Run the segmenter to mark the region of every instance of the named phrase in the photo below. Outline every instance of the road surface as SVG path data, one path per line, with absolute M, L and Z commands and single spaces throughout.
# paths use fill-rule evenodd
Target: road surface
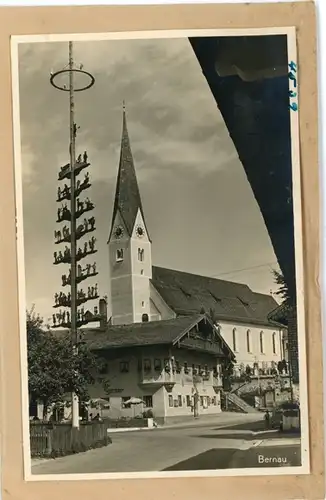
M 32 474 L 66 474 L 89 473 L 128 472 L 162 471 L 222 469 L 250 467 L 273 467 L 301 465 L 300 450 L 300 438 L 291 436 L 281 437 L 272 433 L 253 435 L 252 429 L 261 428 L 262 422 L 254 424 L 245 424 L 230 428 L 221 428 L 211 424 L 188 427 L 175 427 L 141 431 L 124 432 L 112 434 L 112 444 L 106 447 L 92 450 L 75 455 L 34 463 L 32 467 Z

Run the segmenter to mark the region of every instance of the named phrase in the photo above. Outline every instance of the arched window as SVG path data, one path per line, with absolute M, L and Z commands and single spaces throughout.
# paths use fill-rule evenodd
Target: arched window
M 233 351 L 236 351 L 237 349 L 237 345 L 236 332 L 236 328 L 233 328 L 232 335 L 233 347 Z
M 276 354 L 276 334 L 277 333 L 273 332 L 272 337 L 272 342 L 273 354 Z
M 246 333 L 247 349 L 248 354 L 250 351 L 251 353 L 251 333 L 249 329 L 248 329 Z
M 144 260 L 144 249 L 138 248 L 138 260 L 141 262 L 145 261 Z
M 143 315 L 142 313 L 142 322 L 147 322 L 149 321 L 149 317 L 148 314 L 144 313 Z
M 264 333 L 262 330 L 260 333 L 260 352 L 263 353 L 264 353 Z
M 124 255 L 123 249 L 117 249 L 116 254 L 116 261 L 119 262 L 123 261 Z

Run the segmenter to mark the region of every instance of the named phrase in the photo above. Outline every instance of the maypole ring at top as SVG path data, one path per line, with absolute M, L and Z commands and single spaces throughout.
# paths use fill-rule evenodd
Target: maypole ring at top
M 68 73 L 72 72 L 82 74 L 87 76 L 90 80 L 89 84 L 83 87 L 79 87 L 79 88 L 74 87 L 74 92 L 79 92 L 84 91 L 90 88 L 94 85 L 95 81 L 95 78 L 88 72 L 81 69 L 74 68 L 70 69 L 71 68 L 66 68 L 61 70 L 57 71 L 51 75 L 50 80 L 51 85 L 57 89 L 63 91 L 69 92 L 69 86 L 60 86 L 55 83 L 55 78 L 62 74 Z

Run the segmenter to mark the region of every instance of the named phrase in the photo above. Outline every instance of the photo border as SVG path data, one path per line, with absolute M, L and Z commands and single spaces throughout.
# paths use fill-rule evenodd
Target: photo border
M 283 467 L 262 467 L 207 470 L 169 471 L 116 472 L 63 474 L 32 474 L 29 437 L 28 396 L 28 380 L 26 330 L 26 294 L 24 248 L 23 192 L 22 185 L 23 170 L 21 155 L 19 69 L 19 44 L 31 43 L 82 42 L 129 40 L 138 40 L 187 39 L 191 37 L 214 37 L 287 35 L 288 61 L 297 62 L 296 39 L 296 27 L 286 27 L 281 29 L 207 30 L 177 30 L 109 33 L 99 34 L 88 33 L 84 34 L 13 36 L 11 40 L 13 96 L 13 114 L 15 170 L 17 227 L 18 274 L 21 360 L 21 383 L 22 391 L 24 459 L 24 480 L 34 481 L 114 479 L 184 477 L 192 477 L 249 476 L 256 475 L 259 470 L 259 475 L 302 474 L 309 474 L 309 443 L 306 342 L 304 310 L 304 293 L 303 262 L 301 186 L 298 112 L 290 112 L 291 158 L 291 175 L 293 187 L 293 209 L 295 244 L 295 259 L 297 298 L 298 341 L 299 349 L 299 373 L 300 383 L 299 387 L 301 415 L 301 466 Z

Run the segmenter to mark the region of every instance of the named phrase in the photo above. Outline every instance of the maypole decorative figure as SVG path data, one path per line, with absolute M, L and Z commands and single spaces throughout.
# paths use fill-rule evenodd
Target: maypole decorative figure
M 70 328 L 74 350 L 78 350 L 78 328 L 88 323 L 92 315 L 88 318 L 83 305 L 87 302 L 99 298 L 97 284 L 82 288 L 77 286 L 89 278 L 94 278 L 98 274 L 95 262 L 83 264 L 83 259 L 97 252 L 95 247 L 96 239 L 94 235 L 95 227 L 95 217 L 90 215 L 95 206 L 88 197 L 82 197 L 91 186 L 89 172 L 85 170 L 90 167 L 87 151 L 78 154 L 76 159 L 76 141 L 77 133 L 80 128 L 75 122 L 75 114 L 74 93 L 84 91 L 92 87 L 95 82 L 94 77 L 80 66 L 75 66 L 73 58 L 73 44 L 69 41 L 69 64 L 61 70 L 56 72 L 51 72 L 50 82 L 56 89 L 69 93 L 70 140 L 69 145 L 70 161 L 60 169 L 58 176 L 59 186 L 57 192 L 57 201 L 60 205 L 57 210 L 57 221 L 61 229 L 55 230 L 55 245 L 63 245 L 63 250 L 59 250 L 54 253 L 54 264 L 69 264 L 68 274 L 62 274 L 62 287 L 67 287 L 70 291 L 56 293 L 54 299 L 54 308 L 58 310 L 53 316 L 53 327 Z M 73 427 L 79 427 L 79 403 L 77 395 L 72 393 L 72 423 Z M 74 76 L 83 75 L 89 80 L 86 86 L 74 87 Z M 61 85 L 56 83 L 57 76 L 69 75 L 69 85 Z M 81 180 L 79 176 L 83 173 L 85 177 Z M 83 244 L 81 240 L 87 237 Z

